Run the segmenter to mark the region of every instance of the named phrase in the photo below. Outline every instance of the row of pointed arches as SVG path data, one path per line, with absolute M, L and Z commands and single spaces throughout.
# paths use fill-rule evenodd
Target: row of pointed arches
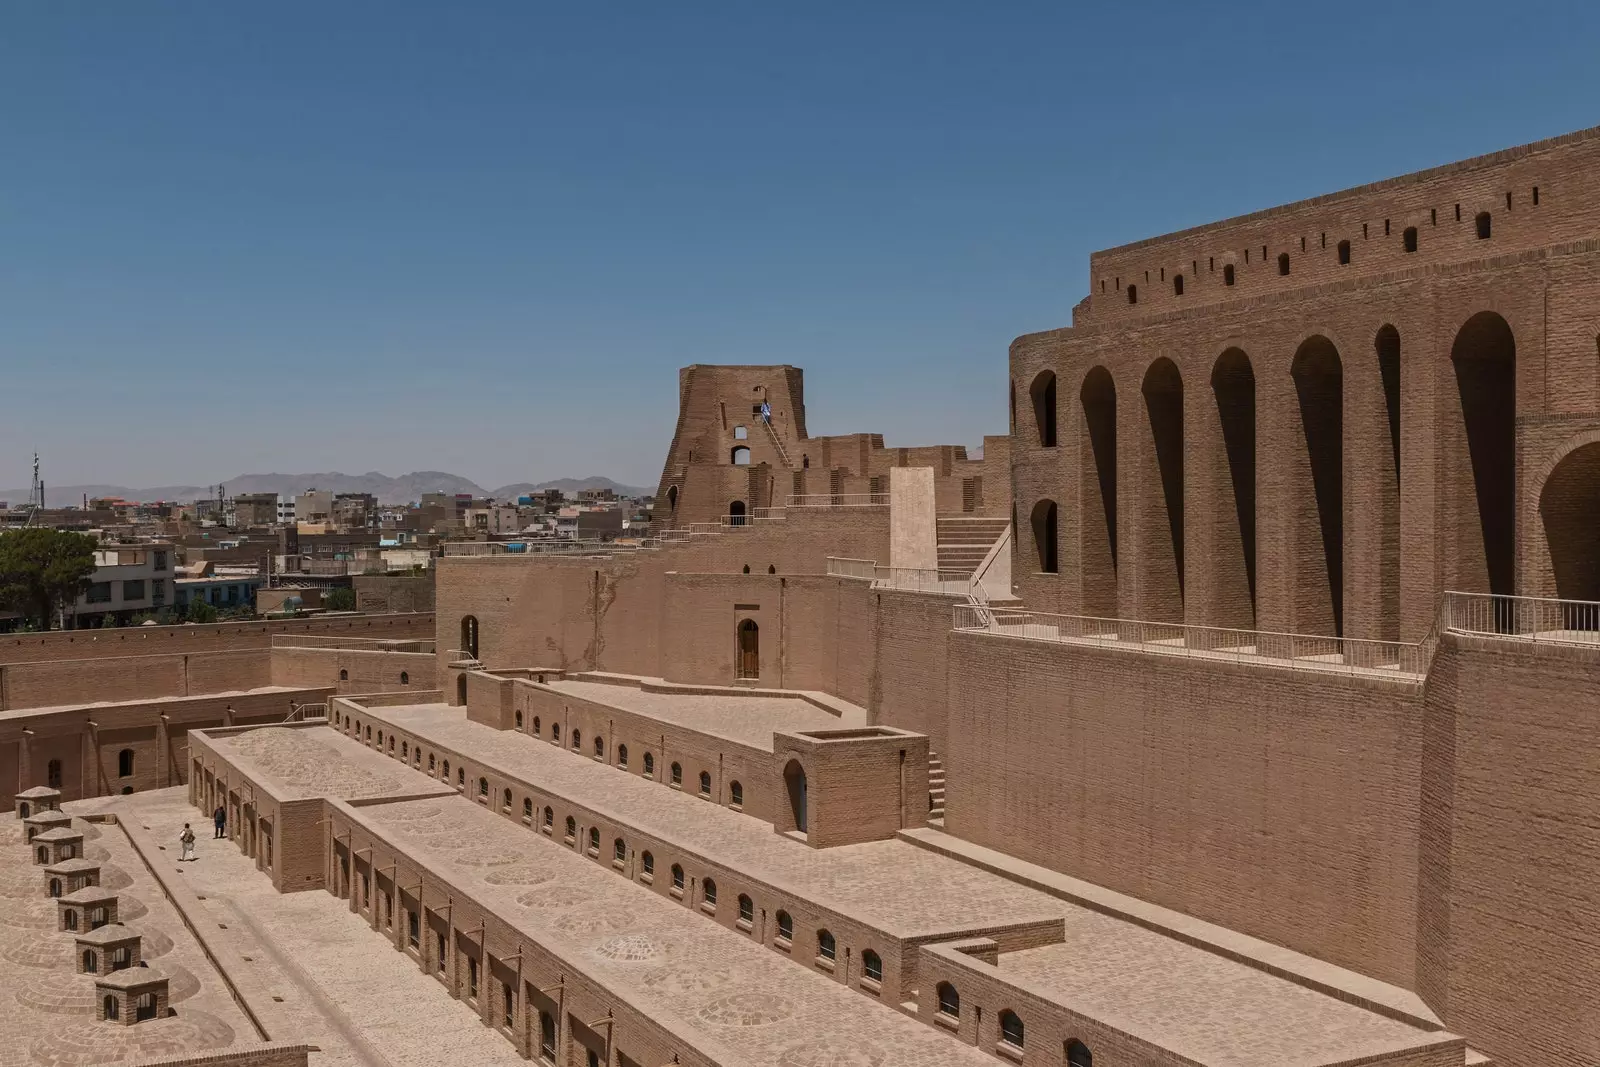
M 1269 516 L 1284 535 L 1272 548 L 1287 553 L 1288 605 L 1275 624 L 1290 622 L 1299 632 L 1345 635 L 1347 523 L 1372 523 L 1372 557 L 1358 561 L 1371 619 L 1363 625 L 1363 637 L 1400 638 L 1400 494 L 1402 469 L 1402 337 L 1386 323 L 1364 352 L 1342 352 L 1327 336 L 1312 334 L 1298 345 L 1288 368 L 1293 390 L 1266 390 L 1293 409 L 1271 413 L 1277 432 L 1267 480 L 1258 478 L 1258 370 L 1247 351 L 1231 346 L 1212 361 L 1203 397 L 1192 396 L 1176 362 L 1163 356 L 1148 364 L 1140 381 L 1138 406 L 1118 403 L 1118 384 L 1106 366 L 1090 367 L 1076 387 L 1078 467 L 1062 488 L 1077 506 L 1076 557 L 1083 613 L 1257 629 L 1259 531 Z M 1446 421 L 1438 451 L 1447 471 L 1441 493 L 1452 512 L 1451 549 L 1461 555 L 1457 583 L 1481 591 L 1511 595 L 1515 582 L 1515 473 L 1516 347 L 1511 328 L 1499 314 L 1483 311 L 1463 323 L 1450 350 L 1459 416 Z M 1061 569 L 1061 503 L 1048 497 L 1026 504 L 1038 571 L 1053 574 Z M 1028 387 L 1034 434 L 1040 447 L 1055 448 L 1063 421 L 1055 372 L 1045 370 Z M 1184 614 L 1191 573 L 1188 544 L 1203 533 L 1206 603 L 1199 613 Z M 1119 603 L 1119 555 L 1128 548 L 1138 551 L 1137 607 Z M 1119 486 L 1136 494 L 1130 510 L 1119 499 Z M 1119 479 L 1119 464 L 1132 462 L 1141 468 Z M 1200 501 L 1212 514 L 1188 514 Z M 1359 472 L 1360 493 L 1350 492 Z M 1194 494 L 1197 479 L 1208 491 Z

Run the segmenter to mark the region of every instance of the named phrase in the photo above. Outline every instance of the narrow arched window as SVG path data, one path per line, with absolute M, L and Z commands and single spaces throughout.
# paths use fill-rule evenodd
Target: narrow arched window
M 591 827 L 588 834 L 589 846 L 589 851 L 598 853 L 600 842 L 600 834 L 598 828 Z
M 521 730 L 524 725 L 524 713 L 520 710 L 515 711 L 515 725 L 516 729 Z
M 556 1053 L 556 1026 L 554 1018 L 547 1012 L 540 1012 L 540 1054 L 553 1063 Z
M 134 772 L 134 753 L 132 749 L 124 749 L 119 752 L 118 761 L 118 772 L 120 777 L 131 777 Z
M 512 809 L 513 799 L 512 791 L 508 788 L 503 791 L 503 801 L 502 806 L 503 810 L 508 812 Z
M 339 681 L 348 681 L 348 669 L 341 669 L 339 673 Z
M 1019 1049 L 1024 1048 L 1024 1026 L 1022 1020 L 1013 1012 L 1009 1010 L 1003 1010 L 999 1016 L 1000 1038 L 1003 1043 Z
M 626 848 L 624 840 L 619 837 L 614 840 L 613 853 L 615 862 L 623 862 L 626 858 Z
M 1290 274 L 1290 256 L 1286 253 L 1280 253 L 1278 257 L 1278 272 L 1280 276 L 1286 276 Z
M 836 944 L 834 936 L 828 930 L 820 930 L 817 935 L 818 958 L 832 962 L 836 955 Z
M 649 777 L 654 777 L 654 757 L 652 753 L 647 752 L 643 759 L 643 775 Z
M 1180 274 L 1175 274 L 1173 280 L 1174 296 L 1182 296 L 1184 291 L 1184 277 Z
M 732 806 L 739 807 L 743 806 L 743 791 L 742 784 L 738 781 L 730 782 L 729 791 L 730 802 Z
M 1066 1042 L 1067 1067 L 1092 1067 L 1093 1062 L 1092 1055 L 1088 1047 L 1077 1039 L 1071 1039 Z
M 641 869 L 644 874 L 649 875 L 653 875 L 654 865 L 653 853 L 646 851 L 641 856 Z
M 793 935 L 793 923 L 792 916 L 785 911 L 779 910 L 776 915 L 778 937 L 787 941 L 792 941 Z
M 1349 240 L 1344 240 L 1339 242 L 1337 247 L 1338 263 L 1341 265 L 1349 265 L 1351 261 L 1351 245 Z
M 581 731 L 574 728 L 571 732 L 571 746 L 574 751 L 581 750 Z
M 448 780 L 450 776 L 450 764 L 448 760 L 444 760 L 442 764 L 442 775 L 444 779 Z
M 1491 215 L 1487 212 L 1481 212 L 1476 217 L 1476 231 L 1478 239 L 1489 239 L 1491 235 Z
M 547 830 L 553 827 L 553 809 L 547 805 L 543 812 L 543 822 L 544 826 Z
M 1418 247 L 1418 231 L 1416 227 L 1407 227 L 1403 233 L 1403 248 L 1406 253 L 1413 253 L 1417 251 Z
M 628 765 L 628 749 L 626 744 L 619 744 L 616 748 L 616 752 L 617 764 L 619 768 L 626 769 Z
M 480 777 L 478 784 L 478 794 L 483 797 L 487 797 L 489 792 L 488 782 L 486 777 Z
M 114 1020 L 118 1019 L 119 1013 L 118 1001 L 116 997 L 112 995 L 108 995 L 103 998 L 102 1005 L 103 1015 L 106 1020 Z
M 937 1000 L 939 1013 L 953 1018 L 958 1018 L 960 1013 L 960 1000 L 959 995 L 954 986 L 949 983 L 939 983 L 937 987 Z
M 1127 288 L 1128 303 L 1132 305 L 1137 303 L 1137 286 L 1131 283 Z
M 559 723 L 552 723 L 551 740 L 556 743 L 560 743 L 560 727 Z
M 745 894 L 741 894 L 738 898 L 738 916 L 741 921 L 748 923 L 753 921 L 754 908 L 752 898 Z
M 707 878 L 702 881 L 702 898 L 705 903 L 715 908 L 717 901 L 717 886 L 713 879 Z
M 1233 264 L 1225 264 L 1223 269 L 1224 283 L 1227 287 L 1235 285 L 1235 269 Z
M 865 978 L 877 982 L 882 982 L 882 961 L 878 953 L 869 949 L 862 953 L 863 974 Z
M 565 821 L 565 835 L 569 840 L 575 838 L 576 834 L 576 825 L 574 817 L 568 816 Z
M 604 742 L 602 737 L 595 737 L 593 744 L 593 753 L 596 758 L 604 758 Z
M 674 762 L 670 766 L 671 784 L 677 786 L 681 786 L 682 782 L 682 769 L 681 764 Z
M 750 462 L 750 448 L 743 446 L 737 446 L 732 449 L 731 453 L 730 460 L 733 465 L 748 465 Z
M 701 797 L 709 797 L 711 793 L 711 778 L 708 772 L 702 771 L 699 776 L 699 789 Z
M 671 869 L 672 884 L 675 889 L 682 890 L 685 884 L 685 875 L 682 867 L 678 864 L 674 864 Z
M 85 950 L 82 955 L 82 971 L 85 973 L 96 973 L 98 965 L 96 953 L 92 950 Z
M 523 820 L 531 822 L 534 812 L 533 801 L 529 798 L 525 798 L 523 806 Z
M 409 676 L 408 672 L 402 671 L 400 675 L 400 685 L 409 685 Z

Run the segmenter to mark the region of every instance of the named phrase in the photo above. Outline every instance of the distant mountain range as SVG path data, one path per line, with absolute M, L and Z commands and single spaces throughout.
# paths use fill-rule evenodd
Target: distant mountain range
M 623 485 L 605 477 L 564 478 L 538 483 L 517 483 L 487 490 L 463 476 L 445 472 L 422 471 L 391 477 L 378 472 L 355 475 L 333 472 L 290 474 L 245 474 L 221 482 L 228 497 L 249 493 L 275 493 L 288 498 L 312 488 L 341 493 L 372 493 L 382 504 L 402 504 L 419 500 L 426 492 L 469 493 L 476 497 L 513 501 L 517 496 L 554 487 L 570 495 L 584 489 L 610 489 L 619 495 L 636 497 L 653 493 L 653 489 Z M 111 485 L 77 485 L 55 486 L 46 484 L 46 505 L 50 507 L 81 506 L 85 497 L 118 497 L 130 500 L 185 502 L 213 496 L 213 487 L 175 485 L 139 488 Z M 0 499 L 14 506 L 28 499 L 28 489 L 0 489 Z

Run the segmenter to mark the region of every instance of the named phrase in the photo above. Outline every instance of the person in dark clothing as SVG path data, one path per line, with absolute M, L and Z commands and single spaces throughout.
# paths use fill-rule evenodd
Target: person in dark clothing
M 214 828 L 214 838 L 219 839 L 225 837 L 226 815 L 225 806 L 219 805 L 213 814 Z

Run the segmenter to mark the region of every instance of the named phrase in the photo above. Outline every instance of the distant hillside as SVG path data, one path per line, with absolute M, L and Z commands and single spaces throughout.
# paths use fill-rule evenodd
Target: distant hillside
M 244 474 L 222 481 L 227 496 L 249 493 L 275 493 L 288 498 L 312 488 L 339 493 L 371 493 L 383 504 L 402 504 L 418 500 L 426 492 L 464 493 L 503 500 L 547 488 L 557 488 L 570 495 L 581 489 L 609 488 L 621 495 L 642 496 L 653 490 L 624 486 L 606 477 L 566 478 L 536 484 L 518 483 L 488 491 L 464 476 L 438 471 L 418 471 L 392 478 L 377 471 L 353 476 L 338 472 Z M 85 497 L 120 497 L 128 500 L 185 502 L 210 496 L 215 491 L 205 486 L 174 485 L 138 488 L 105 484 L 46 486 L 46 504 L 50 507 L 81 506 Z M 15 505 L 27 500 L 28 489 L 0 489 L 0 499 Z
M 603 476 L 593 476 L 581 479 L 563 478 L 536 484 L 528 483 L 516 483 L 495 489 L 489 495 L 498 500 L 511 499 L 521 495 L 554 488 L 571 497 L 581 490 L 608 489 L 620 496 L 639 497 L 652 494 L 655 489 L 623 485 Z

